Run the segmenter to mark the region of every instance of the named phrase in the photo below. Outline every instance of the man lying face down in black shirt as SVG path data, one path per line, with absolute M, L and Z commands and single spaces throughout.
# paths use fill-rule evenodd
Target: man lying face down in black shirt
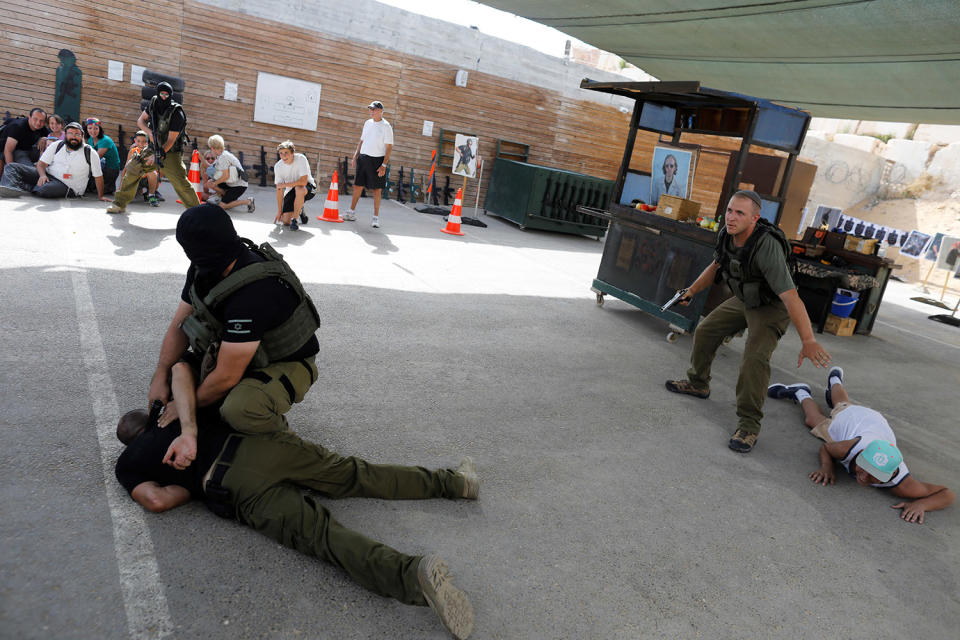
M 127 446 L 117 460 L 115 475 L 134 500 L 152 512 L 161 512 L 184 504 L 192 498 L 202 499 L 218 515 L 234 518 L 285 545 L 326 560 L 344 569 L 359 584 L 381 595 L 393 597 L 407 604 L 430 606 L 455 638 L 467 639 L 473 627 L 473 611 L 466 594 L 452 584 L 445 561 L 437 555 L 411 557 L 342 526 L 317 499 L 317 494 L 327 497 L 373 497 L 386 499 L 477 498 L 480 482 L 470 458 L 465 458 L 457 470 L 373 464 L 354 457 L 344 457 L 299 438 L 290 431 L 252 436 L 236 433 L 221 419 L 216 407 L 209 407 L 198 415 L 196 458 L 186 458 L 174 444 L 182 434 L 179 419 L 164 426 L 149 425 L 146 411 L 134 410 L 121 417 L 116 434 Z M 174 401 L 183 375 L 189 379 L 183 385 L 190 389 L 189 366 L 182 362 L 174 368 Z

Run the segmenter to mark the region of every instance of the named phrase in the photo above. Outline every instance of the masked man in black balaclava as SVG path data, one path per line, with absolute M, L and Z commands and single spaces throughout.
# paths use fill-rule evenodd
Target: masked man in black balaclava
M 198 407 L 218 406 L 221 416 L 234 430 L 249 434 L 275 433 L 289 428 L 284 414 L 302 399 L 319 374 L 314 359 L 320 347 L 314 332 L 320 327 L 317 311 L 296 275 L 278 253 L 267 244 L 258 246 L 238 236 L 228 215 L 220 206 L 205 204 L 185 210 L 178 223 L 176 237 L 191 262 L 176 312 L 162 342 L 158 364 L 149 389 L 149 403 L 160 400 L 168 411 L 177 411 L 171 399 L 170 377 L 173 366 L 182 360 L 194 368 L 198 382 L 195 401 Z
M 142 112 L 137 123 L 138 128 L 148 133 L 155 154 L 138 154 L 128 161 L 120 188 L 116 193 L 113 205 L 107 209 L 107 213 L 125 213 L 127 204 L 135 197 L 140 179 L 159 167 L 163 170 L 163 174 L 174 188 L 184 206 L 189 207 L 200 205 L 199 198 L 188 180 L 182 156 L 186 136 L 186 116 L 182 106 L 173 100 L 173 89 L 169 83 L 163 81 L 157 85 L 157 94 L 151 99 L 147 109 Z

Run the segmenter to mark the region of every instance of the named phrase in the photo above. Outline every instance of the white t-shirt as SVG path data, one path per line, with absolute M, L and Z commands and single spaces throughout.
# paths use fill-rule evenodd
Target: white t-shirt
M 91 174 L 95 177 L 102 176 L 102 171 L 98 154 L 95 149 L 90 149 L 91 163 L 87 163 L 83 147 L 89 145 L 83 145 L 73 152 L 65 143 L 60 151 L 55 152 L 61 142 L 51 142 L 40 157 L 41 161 L 47 164 L 46 173 L 50 176 L 54 177 L 66 184 L 75 194 L 82 195 L 86 190 L 89 178 Z
M 896 437 L 885 418 L 878 412 L 867 407 L 856 405 L 852 405 L 837 413 L 832 419 L 828 432 L 831 438 L 836 442 L 853 439 L 860 438 L 841 463 L 849 473 L 851 464 L 861 452 L 874 440 L 881 439 L 896 445 Z M 889 482 L 876 484 L 870 486 L 889 488 L 897 485 L 910 473 L 905 463 L 901 462 L 895 475 Z
M 364 123 L 361 136 L 362 142 L 360 150 L 361 154 L 374 157 L 383 157 L 386 153 L 386 145 L 393 145 L 394 141 L 392 127 L 383 117 L 378 123 L 371 118 Z
M 306 156 L 300 153 L 295 153 L 293 157 L 292 163 L 288 164 L 281 160 L 277 162 L 274 168 L 275 178 L 275 185 L 282 183 L 295 182 L 305 175 L 308 177 L 308 183 L 315 185 L 310 166 Z M 284 188 L 284 196 L 289 192 L 290 187 Z
M 230 187 L 242 186 L 244 187 L 249 186 L 247 182 L 242 180 L 238 177 L 234 180 L 229 180 L 230 174 L 230 167 L 243 168 L 238 159 L 230 152 L 224 149 L 214 162 L 215 171 L 214 175 L 219 175 L 218 183 L 225 183 Z

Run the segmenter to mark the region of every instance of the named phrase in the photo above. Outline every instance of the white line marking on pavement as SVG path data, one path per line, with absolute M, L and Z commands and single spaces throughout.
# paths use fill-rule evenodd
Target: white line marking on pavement
M 879 324 L 904 333 L 907 333 L 915 337 L 936 343 L 940 345 L 956 349 L 960 348 L 958 345 L 948 343 L 926 335 L 919 333 L 891 324 L 876 319 L 875 324 Z
M 116 438 L 115 427 L 119 411 L 98 326 L 86 273 L 82 271 L 73 271 L 71 275 L 76 304 L 82 356 L 87 375 L 102 462 L 103 477 L 112 520 L 120 583 L 130 636 L 136 640 L 162 638 L 171 634 L 173 627 L 151 539 L 142 508 L 131 499 L 115 478 L 114 467 L 122 446 Z

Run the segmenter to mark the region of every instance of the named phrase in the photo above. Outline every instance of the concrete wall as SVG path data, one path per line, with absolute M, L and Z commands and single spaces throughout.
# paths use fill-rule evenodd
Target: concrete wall
M 360 42 L 365 42 L 402 53 L 433 60 L 469 71 L 477 71 L 502 78 L 559 92 L 571 98 L 628 107 L 632 110 L 633 102 L 617 96 L 578 89 L 584 77 L 604 81 L 630 80 L 623 76 L 550 56 L 528 47 L 445 21 L 409 12 L 371 0 L 351 0 L 347 2 L 310 2 L 306 0 L 198 0 L 203 3 L 258 17 L 294 24 L 298 27 Z M 438 12 L 443 10 L 443 4 L 438 2 Z
M 937 151 L 927 170 L 930 174 L 939 177 L 945 184 L 952 185 L 956 185 L 960 184 L 960 141 L 949 145 Z
M 915 125 L 908 123 L 881 122 L 822 118 L 811 118 L 810 131 L 828 134 L 855 134 L 859 135 L 888 136 L 895 138 L 907 139 L 944 145 L 960 141 L 960 125 L 919 124 L 911 134 L 911 130 Z
M 920 124 L 913 137 L 914 140 L 931 142 L 939 144 L 948 144 L 960 142 L 960 126 L 952 125 L 936 125 Z
M 895 163 L 890 172 L 888 181 L 895 184 L 907 184 L 920 177 L 927 169 L 927 165 L 931 158 L 931 152 L 935 147 L 934 143 L 911 140 L 891 139 L 884 147 L 881 153 L 882 157 Z
M 807 137 L 800 153 L 800 159 L 817 164 L 818 170 L 809 197 L 809 202 L 840 208 L 847 208 L 876 193 L 879 187 L 885 164 L 885 160 L 880 156 L 847 146 L 813 137 Z
M 878 153 L 882 147 L 883 143 L 878 139 L 873 137 L 853 134 L 847 134 L 839 133 L 833 136 L 833 142 L 869 153 Z

